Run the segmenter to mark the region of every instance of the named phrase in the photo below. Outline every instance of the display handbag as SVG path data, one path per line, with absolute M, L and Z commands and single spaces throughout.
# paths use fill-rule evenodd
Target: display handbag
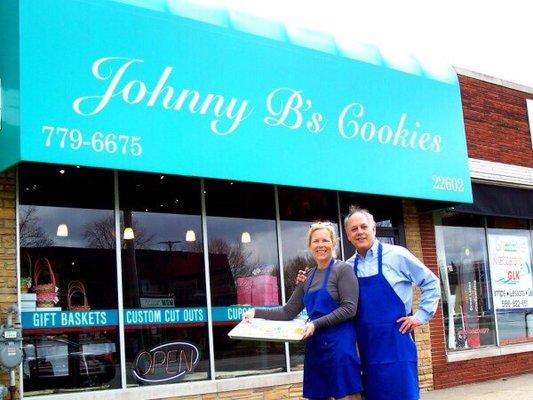
M 89 307 L 86 291 L 84 284 L 81 281 L 77 280 L 76 281 L 72 281 L 68 284 L 67 295 L 67 306 L 69 310 L 80 311 L 86 311 L 90 310 L 90 305 Z M 72 304 L 72 297 L 75 295 L 80 295 L 83 300 L 83 304 L 77 305 Z
M 32 287 L 37 296 L 37 307 L 53 307 L 58 302 L 56 280 L 53 271 L 51 263 L 47 258 L 39 258 L 34 265 L 33 287 Z M 42 282 L 47 273 L 49 282 Z

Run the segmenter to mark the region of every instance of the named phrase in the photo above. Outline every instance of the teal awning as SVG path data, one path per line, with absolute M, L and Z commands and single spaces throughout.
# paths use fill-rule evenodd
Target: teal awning
M 357 43 L 306 30 L 288 28 L 285 24 L 222 8 L 202 6 L 186 1 L 158 0 L 147 1 L 77 0 L 19 0 L 0 3 L 0 65 L 2 126 L 0 132 L 0 168 L 4 169 L 22 160 L 165 173 L 440 200 L 471 202 L 471 190 L 458 79 L 450 67 L 440 68 L 412 57 L 394 58 L 374 45 Z

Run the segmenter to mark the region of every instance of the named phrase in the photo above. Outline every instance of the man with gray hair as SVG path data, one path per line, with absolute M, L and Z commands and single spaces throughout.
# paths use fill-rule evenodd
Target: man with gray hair
M 382 243 L 376 239 L 376 224 L 372 215 L 365 209 L 352 206 L 344 222 L 347 238 L 356 247 L 356 253 L 346 261 L 353 265 L 359 284 L 359 306 L 355 321 L 357 333 L 357 341 L 362 363 L 364 392 L 366 400 L 416 400 L 420 399 L 418 380 L 416 346 L 411 334 L 414 328 L 429 321 L 435 313 L 440 295 L 439 279 L 419 260 L 404 247 Z M 413 299 L 413 284 L 419 286 L 421 290 L 420 304 L 415 314 L 411 315 Z

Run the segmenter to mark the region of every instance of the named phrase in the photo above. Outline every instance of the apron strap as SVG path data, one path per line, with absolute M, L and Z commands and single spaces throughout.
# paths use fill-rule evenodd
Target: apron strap
M 382 275 L 383 257 L 383 247 L 381 242 L 379 242 L 378 245 L 378 274 L 381 275 Z
M 329 281 L 329 276 L 331 271 L 331 267 L 334 263 L 336 258 L 332 258 L 326 270 L 326 274 L 324 280 L 322 284 L 322 288 L 324 288 L 327 284 L 328 279 Z M 304 293 L 308 292 L 310 288 L 314 278 L 314 276 L 318 267 L 317 268 L 316 266 L 311 275 L 307 281 L 305 283 L 304 289 Z
M 332 258 L 327 268 L 326 272 L 322 285 L 322 289 L 326 287 L 328 282 L 329 278 L 332 268 L 331 268 L 335 261 L 335 260 L 336 259 Z
M 315 269 L 313 269 L 312 273 L 309 278 L 309 279 L 306 280 L 304 288 L 304 293 L 306 293 L 308 292 L 311 285 L 317 268 L 315 266 Z

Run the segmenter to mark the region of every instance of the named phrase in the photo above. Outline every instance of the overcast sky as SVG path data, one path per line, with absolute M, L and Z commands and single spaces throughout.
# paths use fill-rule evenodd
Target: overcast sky
M 448 64 L 528 86 L 533 88 L 533 4 L 527 0 L 508 0 L 504 1 L 486 0 L 448 0 L 444 1 L 430 0 L 395 1 L 389 0 L 369 0 L 365 1 L 347 0 L 220 0 L 233 7 L 252 7 L 258 12 L 291 22 L 343 35 L 355 35 L 363 41 L 392 46 L 407 52 L 440 58 Z

